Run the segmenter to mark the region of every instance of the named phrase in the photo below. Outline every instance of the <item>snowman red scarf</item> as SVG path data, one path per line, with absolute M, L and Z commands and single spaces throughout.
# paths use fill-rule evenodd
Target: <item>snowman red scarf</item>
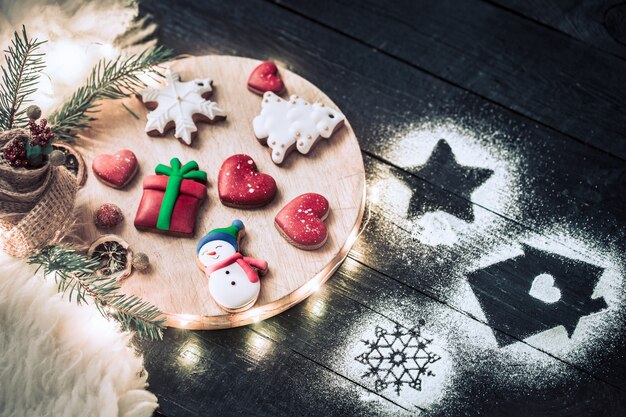
M 267 261 L 259 259 L 247 257 L 245 257 L 240 253 L 238 252 L 212 265 L 206 266 L 205 270 L 207 275 L 208 276 L 215 271 L 236 263 L 244 270 L 250 282 L 254 283 L 259 280 L 259 273 L 262 275 L 266 273 L 268 265 Z

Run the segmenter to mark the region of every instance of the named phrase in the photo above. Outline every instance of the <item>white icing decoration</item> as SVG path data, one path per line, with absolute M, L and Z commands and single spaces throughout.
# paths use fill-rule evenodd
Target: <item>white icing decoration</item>
M 238 264 L 234 263 L 223 268 L 213 271 L 209 277 L 209 291 L 214 300 L 221 306 L 229 310 L 238 310 L 252 304 L 258 297 L 260 290 L 260 279 L 255 282 L 251 282 L 243 269 Z M 205 243 L 201 248 L 198 255 L 200 262 L 206 266 L 213 264 L 236 253 L 235 248 L 228 242 L 221 240 L 216 240 Z
M 296 95 L 292 95 L 289 100 L 282 99 L 272 92 L 266 92 L 263 97 L 261 113 L 253 119 L 253 128 L 257 139 L 267 139 L 267 143 L 272 151 L 272 159 L 274 163 L 279 164 L 283 162 L 287 150 L 295 144 L 298 151 L 303 154 L 307 154 L 315 143 L 320 137 L 329 138 L 335 130 L 346 118 L 337 110 L 326 107 L 319 103 L 310 104 Z
M 201 96 L 212 91 L 212 80 L 207 78 L 203 79 L 196 79 L 186 82 L 181 82 L 179 73 L 167 69 L 166 74 L 167 86 L 160 88 L 148 88 L 140 93 L 144 102 L 158 102 L 157 108 L 147 114 L 146 132 L 157 130 L 162 135 L 167 124 L 173 121 L 175 125 L 175 137 L 181 139 L 187 146 L 191 144 L 192 133 L 196 132 L 197 128 L 193 120 L 193 114 L 200 114 L 213 120 L 217 117 L 224 117 L 226 113 L 214 102 L 205 99 Z

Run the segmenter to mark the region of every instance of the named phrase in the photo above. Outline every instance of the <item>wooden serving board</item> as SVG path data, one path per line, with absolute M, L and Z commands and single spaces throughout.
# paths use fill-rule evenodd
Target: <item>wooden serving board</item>
M 278 314 L 309 296 L 330 276 L 343 260 L 356 237 L 364 209 L 365 180 L 363 163 L 357 139 L 348 121 L 328 140 L 322 139 L 307 156 L 294 151 L 280 167 L 271 162 L 270 150 L 258 142 L 253 132 L 252 120 L 261 110 L 261 96 L 247 90 L 247 78 L 260 61 L 245 58 L 225 56 L 204 56 L 175 61 L 167 65 L 181 74 L 182 81 L 208 76 L 214 83 L 213 99 L 227 114 L 227 120 L 213 124 L 198 123 L 199 132 L 190 148 L 174 138 L 172 131 L 163 137 L 149 137 L 144 131 L 147 111 L 138 99 L 131 98 L 121 101 L 105 101 L 93 127 L 83 132 L 78 148 L 82 152 L 89 171 L 88 179 L 79 196 L 79 202 L 87 207 L 82 212 L 82 238 L 88 243 L 107 233 L 117 234 L 127 241 L 133 251 L 147 253 L 151 260 L 151 270 L 146 273 L 134 272 L 120 284 L 124 293 L 136 295 L 158 306 L 165 314 L 168 326 L 198 329 L 214 329 L 241 326 Z M 208 198 L 200 208 L 194 238 L 183 238 L 139 231 L 132 225 L 142 194 L 142 177 L 153 174 L 156 164 L 168 164 L 171 157 L 179 157 L 182 163 L 195 159 L 208 176 Z M 247 311 L 232 314 L 226 312 L 215 303 L 208 291 L 207 279 L 195 262 L 197 240 L 209 230 L 230 225 L 233 219 L 241 219 L 246 225 L 246 236 L 240 247 L 242 254 L 268 260 L 270 272 L 261 278 L 261 292 L 256 304 Z M 260 209 L 233 209 L 220 204 L 217 193 L 217 176 L 223 160 L 236 153 L 246 153 L 255 160 L 260 171 L 272 175 L 278 184 L 278 194 L 272 203 Z M 277 212 L 290 200 L 304 192 L 318 192 L 329 200 L 331 209 L 327 222 L 329 233 L 328 242 L 316 251 L 304 251 L 291 246 L 275 228 L 273 220 Z M 124 190 L 117 190 L 104 185 L 95 178 L 90 168 L 94 155 L 113 152 L 127 147 L 137 154 L 140 166 L 137 176 Z M 328 106 L 337 107 L 326 95 L 309 82 L 284 68 L 279 69 L 288 91 L 282 97 L 296 94 L 311 102 L 319 101 Z M 125 221 L 115 229 L 104 231 L 96 229 L 92 220 L 94 209 L 107 202 L 117 204 L 124 211 Z M 138 118 L 134 117 L 123 105 L 127 106 Z

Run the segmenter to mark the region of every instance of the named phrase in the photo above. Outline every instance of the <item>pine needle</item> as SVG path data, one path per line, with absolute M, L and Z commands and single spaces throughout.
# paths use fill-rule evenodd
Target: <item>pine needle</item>
M 75 138 L 78 130 L 88 127 L 90 122 L 96 120 L 94 114 L 98 112 L 99 100 L 106 99 L 117 99 L 126 97 L 146 87 L 145 83 L 140 79 L 139 74 L 145 72 L 152 72 L 154 66 L 172 57 L 172 51 L 159 46 L 134 55 L 123 57 L 121 56 L 113 60 L 100 60 L 94 67 L 84 86 L 79 87 L 67 101 L 58 109 L 50 115 L 49 120 L 53 131 L 59 140 L 71 140 Z
M 78 304 L 87 303 L 91 298 L 102 315 L 107 318 L 112 318 L 119 322 L 124 330 L 130 331 L 134 330 L 139 337 L 154 340 L 161 340 L 165 320 L 160 318 L 163 314 L 158 308 L 136 296 L 129 296 L 120 293 L 115 277 L 108 277 L 95 273 L 101 264 L 97 258 L 91 259 L 71 249 L 58 246 L 49 246 L 29 258 L 28 263 L 37 265 L 37 271 L 43 268 L 45 276 L 53 275 L 58 287 L 58 291 L 63 294 L 68 293 L 71 302 L 73 295 Z
M 22 106 L 29 101 L 28 96 L 36 91 L 36 86 L 41 72 L 45 67 L 42 53 L 37 52 L 39 48 L 46 41 L 39 41 L 28 37 L 25 27 L 23 25 L 21 35 L 15 30 L 11 45 L 5 51 L 5 65 L 1 67 L 0 100 L 0 130 L 7 130 L 16 127 L 25 127 L 27 123 L 26 110 Z

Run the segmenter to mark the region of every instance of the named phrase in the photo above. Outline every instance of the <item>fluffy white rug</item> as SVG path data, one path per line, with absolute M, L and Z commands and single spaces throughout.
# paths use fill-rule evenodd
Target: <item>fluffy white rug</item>
M 44 280 L 41 275 L 34 276 L 34 270 L 23 261 L 14 259 L 0 251 L 0 417 L 46 416 L 111 416 L 136 417 L 151 416 L 157 405 L 157 397 L 145 390 L 147 375 L 143 368 L 142 358 L 135 353 L 129 344 L 130 335 L 121 333 L 115 324 L 104 319 L 93 306 L 78 306 L 57 294 L 54 279 Z

